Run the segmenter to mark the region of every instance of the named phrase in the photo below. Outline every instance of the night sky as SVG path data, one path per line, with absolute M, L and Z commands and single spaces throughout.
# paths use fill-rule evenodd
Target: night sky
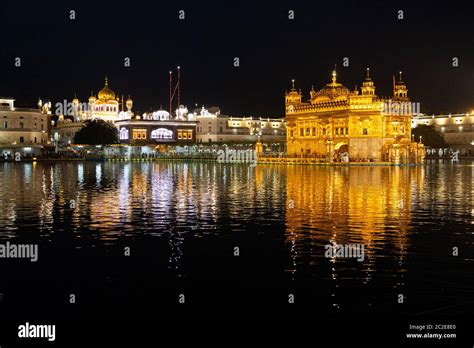
M 472 10 L 457 2 L 445 2 L 441 5 L 428 2 L 342 1 L 258 2 L 254 1 L 208 2 L 159 1 L 155 2 L 59 2 L 55 3 L 10 1 L 2 4 L 0 11 L 1 46 L 0 61 L 1 72 L 0 95 L 16 97 L 17 106 L 35 106 L 39 96 L 54 102 L 72 99 L 75 92 L 85 102 L 92 90 L 96 93 L 102 88 L 104 75 L 109 75 L 111 88 L 118 94 L 131 95 L 135 103 L 134 109 L 142 112 L 168 106 L 168 71 L 178 65 L 182 67 L 182 102 L 192 109 L 195 105 L 220 106 L 223 114 L 239 116 L 283 117 L 284 113 L 284 93 L 293 77 L 308 99 L 311 85 L 318 89 L 328 82 L 334 64 L 338 65 L 338 80 L 352 90 L 356 84 L 360 86 L 365 74 L 365 68 L 370 67 L 378 95 L 387 96 L 391 94 L 392 76 L 402 69 L 412 101 L 421 102 L 421 111 L 426 113 L 465 112 L 474 108 L 474 56 Z M 14 57 L 21 57 L 22 67 L 14 67 Z M 131 68 L 124 67 L 124 57 L 131 57 Z M 240 68 L 233 67 L 233 57 L 240 57 Z M 452 57 L 459 57 L 459 68 L 452 67 Z M 342 67 L 343 57 L 350 58 L 350 67 Z M 405 20 L 397 19 L 397 10 L 404 10 Z M 70 9 L 76 10 L 76 20 L 69 20 Z M 295 20 L 288 20 L 289 9 L 295 10 Z M 185 9 L 185 20 L 179 20 L 177 12 Z

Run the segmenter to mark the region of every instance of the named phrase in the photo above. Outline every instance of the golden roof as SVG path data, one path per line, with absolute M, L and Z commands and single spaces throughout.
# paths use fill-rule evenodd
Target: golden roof
M 105 80 L 105 86 L 99 91 L 98 95 L 98 99 L 103 100 L 113 100 L 115 99 L 115 95 L 114 91 L 109 88 L 108 85 L 108 79 L 106 75 Z
M 333 70 L 332 75 L 332 82 L 327 84 L 327 85 L 318 91 L 312 94 L 312 99 L 311 97 L 313 103 L 324 102 L 328 101 L 346 99 L 350 94 L 349 89 L 337 82 L 336 77 L 336 72 L 337 71 Z

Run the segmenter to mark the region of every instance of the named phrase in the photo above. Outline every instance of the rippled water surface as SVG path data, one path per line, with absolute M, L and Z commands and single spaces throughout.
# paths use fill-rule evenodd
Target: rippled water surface
M 291 292 L 306 305 L 328 315 L 343 313 L 385 314 L 457 313 L 474 302 L 474 224 L 473 190 L 474 164 L 470 162 L 451 163 L 433 162 L 417 167 L 324 167 L 259 165 L 255 167 L 209 163 L 134 162 L 130 163 L 93 162 L 58 162 L 54 163 L 0 163 L 0 240 L 20 243 L 39 243 L 39 261 L 35 264 L 17 260 L 3 260 L 0 267 L 4 275 L 0 290 L 4 292 L 4 312 L 14 316 L 16 306 L 23 306 L 34 314 L 45 315 L 43 310 L 48 303 L 66 316 L 85 315 L 109 315 L 117 306 L 139 316 L 145 306 L 160 306 L 167 315 L 173 311 L 169 298 L 185 290 L 196 304 L 208 303 L 208 308 L 262 308 L 262 316 L 287 300 L 287 294 Z M 326 244 L 362 243 L 365 248 L 364 260 L 328 258 L 324 255 Z M 64 307 L 62 301 L 72 292 L 77 292 L 84 304 L 82 311 L 72 312 Z M 397 303 L 400 293 L 406 297 L 403 304 Z M 453 256 L 453 248 L 457 248 L 459 255 Z M 103 305 L 107 313 L 99 311 Z

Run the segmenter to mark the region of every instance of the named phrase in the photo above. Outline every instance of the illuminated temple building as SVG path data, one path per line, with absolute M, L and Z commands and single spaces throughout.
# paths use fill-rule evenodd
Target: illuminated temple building
M 124 98 L 120 98 L 109 86 L 108 79 L 106 75 L 104 87 L 98 92 L 97 97 L 93 94 L 89 97 L 87 106 L 82 106 L 79 101 L 79 99 L 75 96 L 72 102 L 73 109 L 72 111 L 75 121 L 82 121 L 90 119 L 101 119 L 105 121 L 114 122 L 120 119 L 124 119 L 131 118 L 133 114 L 132 111 L 133 101 L 129 96 L 124 104 Z M 124 112 L 124 106 L 125 105 L 127 110 Z
M 287 153 L 289 157 L 307 157 L 320 158 L 327 162 L 340 161 L 363 161 L 405 163 L 422 163 L 424 153 L 423 145 L 412 141 L 411 134 L 411 123 L 413 115 L 412 105 L 408 97 L 408 91 L 400 72 L 400 77 L 393 87 L 393 97 L 389 99 L 379 98 L 375 93 L 375 86 L 367 68 L 367 75 L 362 84 L 361 91 L 356 88 L 353 92 L 337 81 L 336 71 L 332 71 L 332 81 L 318 91 L 311 89 L 309 101 L 303 101 L 303 96 L 301 92 L 296 90 L 293 82 L 292 88 L 285 96 L 287 131 Z
M 86 121 L 96 119 L 100 119 L 105 121 L 115 123 L 116 121 L 133 118 L 134 114 L 132 111 L 133 100 L 129 97 L 125 102 L 123 96 L 121 98 L 110 88 L 108 79 L 106 76 L 104 86 L 98 93 L 96 97 L 92 92 L 87 102 L 81 103 L 76 94 L 72 100 L 71 108 L 67 105 L 64 106 L 62 112 L 59 116 L 52 133 L 52 139 L 57 145 L 66 146 L 73 143 L 74 135 L 84 126 Z

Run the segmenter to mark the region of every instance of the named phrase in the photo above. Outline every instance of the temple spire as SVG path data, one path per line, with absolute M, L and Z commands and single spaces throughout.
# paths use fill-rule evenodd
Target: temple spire
M 105 77 L 105 86 L 108 86 L 108 78 L 106 74 Z
M 335 63 L 334 68 L 334 69 L 332 73 L 332 83 L 335 84 L 337 83 L 337 76 L 336 69 L 337 65 Z

